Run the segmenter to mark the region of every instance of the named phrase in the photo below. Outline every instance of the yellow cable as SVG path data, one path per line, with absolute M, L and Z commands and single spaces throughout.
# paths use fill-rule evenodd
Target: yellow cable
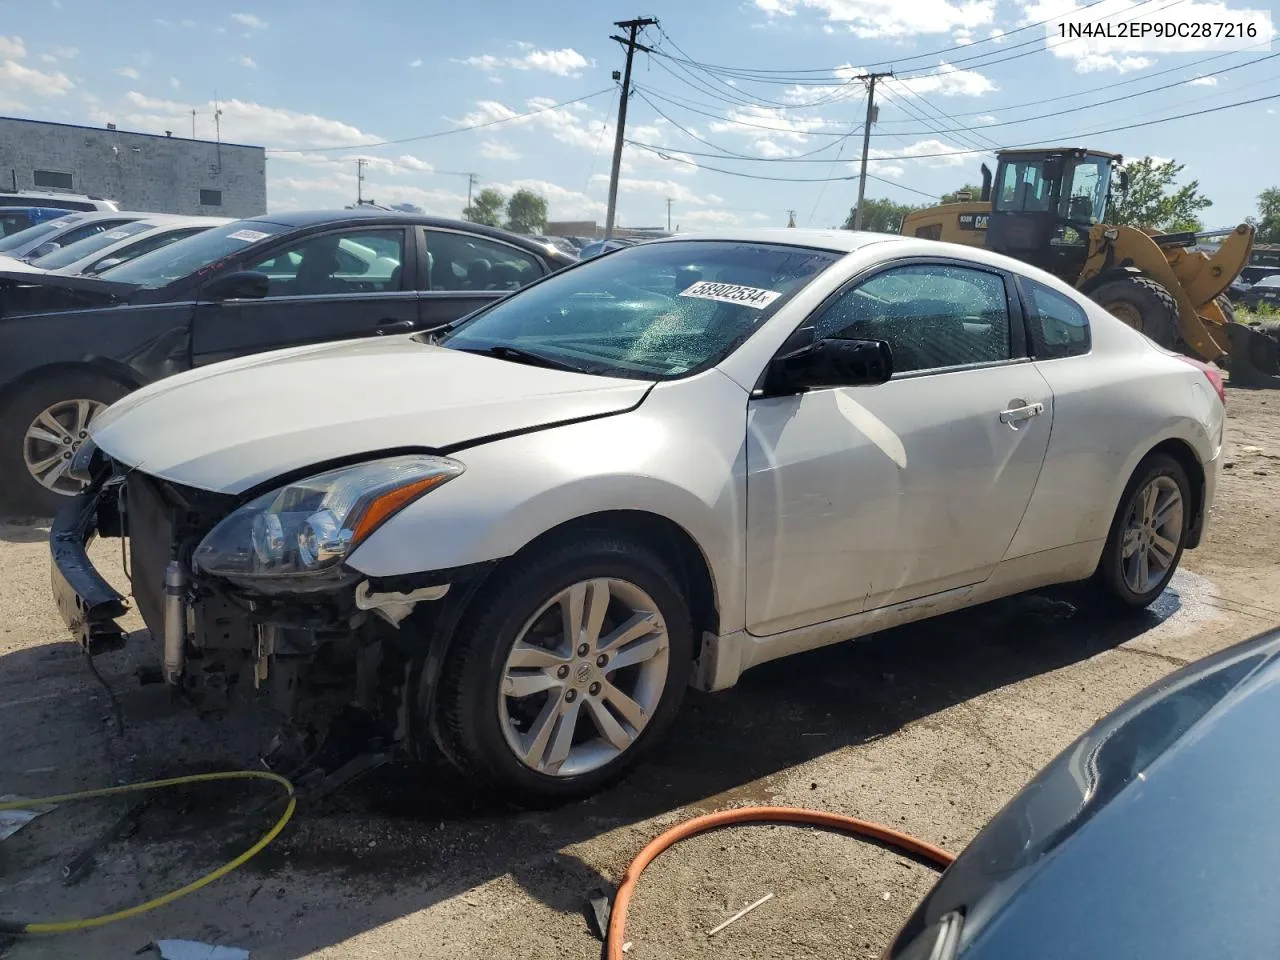
M 239 856 L 183 887 L 141 904 L 113 913 L 87 919 L 52 922 L 19 923 L 0 921 L 0 932 L 31 934 L 63 933 L 97 927 L 133 917 L 169 904 L 210 884 L 238 868 L 258 854 L 278 836 L 295 812 L 297 800 L 292 782 L 272 772 L 244 770 L 192 775 L 40 798 L 30 798 L 14 802 L 0 803 L 0 811 L 71 802 L 199 783 L 233 780 L 256 779 L 272 781 L 282 786 L 288 797 L 287 807 L 275 824 L 251 847 Z

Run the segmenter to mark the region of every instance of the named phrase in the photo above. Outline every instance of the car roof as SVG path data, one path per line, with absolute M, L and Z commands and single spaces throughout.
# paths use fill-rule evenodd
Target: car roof
M 713 240 L 735 242 L 804 246 L 843 253 L 852 252 L 870 244 L 903 239 L 899 235 L 837 229 L 827 230 L 788 228 L 759 228 L 752 229 L 677 235 L 646 240 L 646 244 L 672 243 L 692 240 L 699 241 Z

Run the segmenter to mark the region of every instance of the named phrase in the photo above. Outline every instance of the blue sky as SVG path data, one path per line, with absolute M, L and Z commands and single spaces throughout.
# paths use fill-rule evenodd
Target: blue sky
M 618 223 L 635 226 L 665 225 L 670 197 L 673 223 L 684 231 L 728 225 L 784 225 L 791 209 L 802 227 L 840 224 L 856 196 L 856 181 L 783 182 L 737 178 L 706 166 L 770 177 L 823 178 L 854 176 L 862 136 L 843 137 L 863 119 L 863 85 L 847 79 L 865 66 L 892 62 L 900 77 L 881 86 L 868 196 L 914 202 L 977 179 L 982 154 L 918 157 L 998 144 L 1081 142 L 1081 134 L 1280 93 L 1280 56 L 1270 61 L 1265 31 L 1246 52 L 1083 41 L 1047 47 L 1044 27 L 1015 30 L 1084 6 L 1067 0 L 655 0 L 645 7 L 605 0 L 426 2 L 391 0 L 363 6 L 344 0 L 228 0 L 227 4 L 65 0 L 0 0 L 0 114 L 189 135 L 212 138 L 215 91 L 223 140 L 267 145 L 269 208 L 333 207 L 355 200 L 355 157 L 368 157 L 364 195 L 380 202 L 412 202 L 438 214 L 457 215 L 465 201 L 468 172 L 506 192 L 525 185 L 546 196 L 552 219 L 603 219 L 617 95 L 610 72 L 623 66 L 613 21 L 641 15 L 662 21 L 643 36 L 662 53 L 703 63 L 774 73 L 775 84 L 692 67 L 663 56 L 637 55 L 627 136 L 662 150 L 625 149 Z M 1279 99 L 1189 119 L 1089 137 L 1086 145 L 1131 156 L 1176 157 L 1214 202 L 1205 223 L 1227 226 L 1254 212 L 1256 194 L 1280 182 Z M 1104 0 L 1087 12 L 1096 19 L 1223 22 L 1273 13 L 1274 3 L 1243 0 Z M 583 97 L 582 101 L 483 129 L 386 146 L 364 146 L 517 115 Z M 1132 94 L 1130 99 L 1082 111 L 1085 104 Z M 696 153 L 738 154 L 763 160 L 711 158 Z

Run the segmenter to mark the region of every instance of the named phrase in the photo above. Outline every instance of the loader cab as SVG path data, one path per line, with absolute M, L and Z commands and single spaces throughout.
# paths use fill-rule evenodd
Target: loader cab
M 1087 258 L 1089 232 L 1093 225 L 1104 222 L 1113 169 L 1122 161 L 1118 155 L 1074 148 L 1001 151 L 991 194 L 991 211 L 985 247 L 1032 264 L 1074 284 Z

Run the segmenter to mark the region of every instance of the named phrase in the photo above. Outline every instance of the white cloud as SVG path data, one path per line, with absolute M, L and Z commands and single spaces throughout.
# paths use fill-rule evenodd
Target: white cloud
M 270 25 L 254 14 L 250 13 L 231 13 L 231 19 L 235 22 L 251 29 L 265 29 Z
M 808 140 L 807 134 L 816 131 L 830 131 L 831 123 L 817 116 L 799 116 L 783 108 L 756 106 L 732 107 L 727 111 L 725 120 L 710 121 L 709 128 L 712 132 L 737 132 L 757 139 L 762 137 L 762 129 L 772 141 L 787 140 L 797 143 L 804 143 Z
M 606 203 L 580 192 L 571 190 L 549 181 L 536 179 L 518 179 L 506 182 L 494 182 L 486 181 L 485 186 L 492 187 L 507 196 L 521 189 L 529 190 L 545 198 L 548 204 L 548 216 L 550 220 L 587 219 L 603 215 L 606 211 Z
M 423 61 L 420 57 L 410 62 L 409 67 L 414 68 L 420 67 L 423 65 Z
M 232 62 L 242 67 L 249 69 L 257 69 L 257 64 L 253 59 L 247 55 L 241 55 L 232 59 Z
M 960 68 L 944 60 L 939 60 L 936 69 L 923 76 L 907 79 L 886 81 L 892 91 L 914 97 L 933 95 L 948 96 L 980 96 L 999 90 L 998 86 L 978 71 Z M 841 82 L 828 85 L 796 85 L 786 88 L 782 97 L 800 107 L 806 104 L 831 103 L 863 96 L 865 87 L 857 78 L 870 72 L 867 68 L 845 64 L 833 70 L 833 77 Z
M 17 98 L 20 94 L 33 94 L 39 96 L 62 96 L 72 89 L 74 84 L 63 72 L 45 72 L 24 66 L 13 60 L 0 61 L 0 96 L 11 102 L 19 102 Z
M 525 43 L 517 43 L 518 47 L 524 51 L 520 56 L 500 57 L 489 54 L 473 56 L 453 61 L 489 71 L 504 67 L 520 70 L 537 70 L 565 77 L 578 77 L 582 70 L 594 63 L 572 48 L 542 50 Z
M 969 45 L 974 43 L 974 37 L 967 31 L 959 31 L 952 36 L 953 44 L 960 45 Z
M 713 205 L 723 203 L 723 199 L 715 194 L 698 192 L 684 184 L 671 180 L 660 180 L 619 177 L 619 192 L 646 194 L 672 199 L 680 203 L 702 205 Z M 593 183 L 608 184 L 609 178 L 608 174 L 596 174 L 591 179 Z
M 171 76 L 169 79 L 169 83 L 172 90 L 177 91 L 180 87 L 180 81 L 175 77 Z
M 830 24 L 841 26 L 860 39 L 884 37 L 899 38 L 919 35 L 967 31 L 993 24 L 997 0 L 912 0 L 911 4 L 898 0 L 753 0 L 755 6 L 769 16 L 795 16 L 800 9 L 811 10 Z
M 1155 63 L 1154 54 L 1237 50 L 1248 44 L 1263 44 L 1277 35 L 1268 10 L 1232 8 L 1226 0 L 1190 0 L 1152 5 L 1141 0 L 1105 0 L 1083 12 L 1081 0 L 1030 0 L 1022 6 L 1022 25 L 1048 20 L 1044 28 L 1048 48 L 1055 57 L 1073 61 L 1077 72 L 1117 71 L 1121 73 L 1144 69 Z M 1172 30 L 1166 38 L 1164 30 L 1137 37 L 1063 37 L 1060 19 L 1069 15 L 1071 23 L 1155 23 L 1168 24 L 1237 23 L 1255 26 L 1258 34 L 1243 41 L 1239 38 L 1178 36 Z
M 962 166 L 972 162 L 972 154 L 929 156 L 935 154 L 949 154 L 962 148 L 935 138 L 928 138 L 894 149 L 870 148 L 868 155 L 875 161 L 868 164 L 869 171 L 885 177 L 901 177 L 906 170 L 902 162 L 893 162 L 894 158 L 909 157 L 911 163 L 926 167 L 940 168 Z M 856 174 L 858 163 L 850 163 L 849 168 Z
M 27 53 L 24 42 L 20 36 L 8 36 L 0 35 L 0 56 L 10 59 L 21 59 L 25 57 Z
M 694 210 L 680 211 L 677 219 L 688 222 L 731 225 L 740 223 L 741 219 L 738 215 L 729 211 L 714 209 Z
M 140 75 L 138 71 L 131 67 L 122 67 L 114 70 L 113 72 L 118 75 L 132 80 L 136 80 L 140 79 Z
M 521 158 L 521 154 L 505 143 L 494 141 L 482 141 L 480 148 L 480 155 L 488 159 L 511 160 L 517 160 Z
M 429 163 L 411 155 L 400 155 L 395 161 L 400 167 L 413 172 L 428 173 L 433 171 L 433 166 Z
M 385 139 L 344 122 L 323 117 L 236 99 L 219 101 L 217 106 L 222 110 L 221 129 L 224 140 L 286 148 L 325 146 L 357 146 Z M 192 109 L 202 118 L 210 118 L 215 107 L 212 102 L 188 103 L 150 97 L 138 92 L 129 92 L 124 99 L 126 108 L 119 116 L 106 117 L 124 126 L 147 132 L 161 133 L 166 129 L 180 129 L 183 122 L 190 124 Z
M 997 28 L 989 32 L 988 36 L 991 41 L 996 44 L 1002 44 L 1005 40 L 1005 31 L 1001 29 Z
M 1218 82 L 1217 77 L 1209 76 L 1204 76 L 1202 77 L 1198 77 L 1189 81 L 1189 85 L 1196 86 L 1216 86 Z
M 991 124 L 997 122 L 997 118 L 993 115 L 987 114 L 983 114 L 976 117 L 977 122 L 984 124 Z

